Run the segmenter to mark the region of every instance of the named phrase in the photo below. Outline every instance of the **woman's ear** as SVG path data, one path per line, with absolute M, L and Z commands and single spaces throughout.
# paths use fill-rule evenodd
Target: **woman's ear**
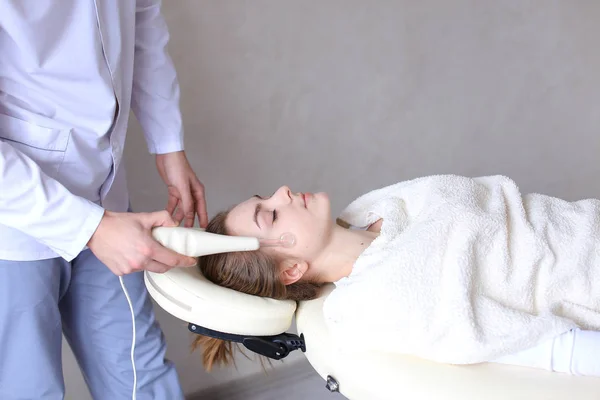
M 300 280 L 304 275 L 308 269 L 308 265 L 305 261 L 297 260 L 289 260 L 280 264 L 281 270 L 281 279 L 285 286 L 295 283 Z

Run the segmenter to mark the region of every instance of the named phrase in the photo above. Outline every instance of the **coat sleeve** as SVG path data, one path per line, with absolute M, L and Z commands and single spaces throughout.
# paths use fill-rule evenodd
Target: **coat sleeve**
M 161 0 L 137 0 L 136 6 L 135 29 L 135 50 L 132 100 L 131 107 L 143 130 L 150 154 L 161 154 L 184 150 L 182 119 L 179 105 L 180 93 L 180 88 L 173 62 L 166 49 L 169 39 L 168 27 L 161 13 Z
M 0 140 L 0 223 L 23 232 L 49 247 L 62 257 L 69 261 L 76 257 L 85 247 L 99 224 L 104 214 L 103 208 L 83 198 L 76 196 L 67 190 L 62 184 L 46 175 L 34 161 L 16 149 L 7 142 Z

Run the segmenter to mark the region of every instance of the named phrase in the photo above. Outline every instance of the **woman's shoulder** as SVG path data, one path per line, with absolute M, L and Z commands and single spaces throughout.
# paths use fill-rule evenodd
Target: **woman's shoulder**
M 345 225 L 361 227 L 366 229 L 373 225 L 377 224 L 384 216 L 384 206 L 391 201 L 399 200 L 410 201 L 415 198 L 422 197 L 424 193 L 431 190 L 436 181 L 440 181 L 440 177 L 436 176 L 431 176 L 407 180 L 388 185 L 381 188 L 372 190 L 360 196 L 351 202 L 340 214 L 338 221 L 342 221 L 340 225 L 347 224 Z
M 383 221 L 382 217 L 373 223 L 366 226 L 360 227 L 351 225 L 345 221 L 340 218 L 336 218 L 336 224 L 346 229 L 355 230 L 365 230 L 367 231 L 379 233 L 381 230 L 381 228 Z

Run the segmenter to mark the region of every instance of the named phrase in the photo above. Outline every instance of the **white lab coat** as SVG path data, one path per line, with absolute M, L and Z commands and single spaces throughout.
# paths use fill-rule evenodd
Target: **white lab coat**
M 183 150 L 183 132 L 179 107 L 179 87 L 172 62 L 165 49 L 168 39 L 166 24 L 160 12 L 160 0 L 1 0 L 0 5 L 0 260 L 32 260 L 60 257 L 70 261 L 83 249 L 100 222 L 104 210 L 126 211 L 129 203 L 122 157 L 130 109 L 134 112 L 142 127 L 151 154 Z

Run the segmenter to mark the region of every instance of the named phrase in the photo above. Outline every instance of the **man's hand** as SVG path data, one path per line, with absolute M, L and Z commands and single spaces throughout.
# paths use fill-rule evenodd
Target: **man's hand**
M 149 213 L 115 213 L 106 211 L 96 231 L 88 243 L 90 250 L 115 274 L 119 276 L 143 270 L 160 273 L 165 272 L 174 267 L 190 267 L 196 264 L 196 258 L 184 256 L 164 247 L 151 236 L 151 228 L 159 226 L 177 226 L 168 212 L 164 211 Z
M 208 225 L 208 220 L 204 187 L 192 169 L 183 151 L 164 154 L 156 155 L 156 163 L 159 174 L 167 186 L 169 195 L 168 201 L 166 209 L 173 217 L 178 226 L 183 219 L 185 227 L 193 227 L 196 213 L 198 216 L 200 227 L 204 228 Z

